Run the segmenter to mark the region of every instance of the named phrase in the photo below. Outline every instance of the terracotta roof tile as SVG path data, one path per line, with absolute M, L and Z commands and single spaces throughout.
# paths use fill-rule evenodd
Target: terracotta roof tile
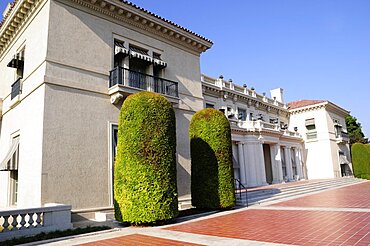
M 294 109 L 304 107 L 321 103 L 326 102 L 328 102 L 325 100 L 297 100 L 299 101 L 295 101 L 288 103 L 288 109 Z

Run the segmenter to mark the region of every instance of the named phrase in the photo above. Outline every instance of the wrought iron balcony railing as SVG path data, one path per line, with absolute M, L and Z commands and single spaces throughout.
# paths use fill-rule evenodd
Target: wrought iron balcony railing
M 15 98 L 17 96 L 21 93 L 21 78 L 18 78 L 11 86 L 11 99 Z
M 142 73 L 121 67 L 117 67 L 110 71 L 109 82 L 109 87 L 112 87 L 116 85 L 121 85 L 140 89 L 150 91 L 156 92 L 161 94 L 174 97 L 178 97 L 178 83 L 176 82 L 161 78 Z

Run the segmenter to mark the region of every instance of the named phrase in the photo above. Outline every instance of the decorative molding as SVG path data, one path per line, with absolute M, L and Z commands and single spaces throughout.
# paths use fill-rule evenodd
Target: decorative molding
M 190 31 L 180 27 L 174 23 L 170 24 L 162 18 L 158 17 L 159 16 L 153 18 L 153 15 L 142 9 L 140 14 L 133 11 L 129 8 L 130 3 L 122 2 L 115 2 L 108 0 L 69 0 L 85 7 L 94 10 L 94 11 L 105 15 L 140 29 L 169 40 L 196 51 L 200 53 L 205 51 L 210 48 L 213 44 L 212 42 Z
M 0 56 L 3 55 L 4 51 L 8 48 L 10 44 L 30 18 L 36 10 L 43 0 L 21 0 L 14 3 L 14 7 L 10 11 L 2 24 L 0 30 Z

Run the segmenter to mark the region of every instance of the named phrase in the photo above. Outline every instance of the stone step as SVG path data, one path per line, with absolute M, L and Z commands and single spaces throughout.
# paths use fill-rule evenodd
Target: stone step
M 360 183 L 365 181 L 360 179 L 350 178 L 341 178 L 343 179 L 338 179 L 320 182 L 317 182 L 313 184 L 309 185 L 308 184 L 296 187 L 297 186 L 291 187 L 287 187 L 279 189 L 275 189 L 279 191 L 274 193 L 269 193 L 256 191 L 248 193 L 248 205 L 258 204 L 267 202 L 300 195 L 312 193 L 317 191 L 321 191 L 329 189 L 336 187 L 341 187 L 346 185 Z M 237 195 L 237 205 L 246 205 L 247 203 L 246 195 L 243 194 L 242 199 Z M 256 192 L 256 194 L 251 194 Z
M 312 184 L 305 184 L 279 188 L 274 189 L 274 188 L 258 191 L 256 191 L 248 192 L 248 196 L 249 198 L 262 197 L 276 194 L 287 193 L 292 193 L 298 191 L 308 190 L 312 189 L 316 189 L 320 187 L 326 187 L 341 186 L 347 184 L 358 182 L 359 181 L 345 179 L 347 180 L 341 180 L 327 181 L 319 182 Z

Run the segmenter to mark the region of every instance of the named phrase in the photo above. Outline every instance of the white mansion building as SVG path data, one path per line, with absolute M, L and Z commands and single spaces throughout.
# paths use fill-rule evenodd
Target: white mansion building
M 112 0 L 16 0 L 6 9 L 0 29 L 0 207 L 4 209 L 11 207 L 35 207 L 50 203 L 71 204 L 74 212 L 99 211 L 113 208 L 113 184 L 115 149 L 117 141 L 117 126 L 119 111 L 123 101 L 129 95 L 145 89 L 160 93 L 173 103 L 177 122 L 177 164 L 178 191 L 180 196 L 190 195 L 190 143 L 188 133 L 189 122 L 195 112 L 205 107 L 211 107 L 222 110 L 230 120 L 232 132 L 235 177 L 244 185 L 250 187 L 313 178 L 332 178 L 346 175 L 351 170 L 348 143 L 344 118 L 347 111 L 327 101 L 285 104 L 282 89 L 271 90 L 271 97 L 259 94 L 251 88 L 239 86 L 222 78 L 214 79 L 200 73 L 200 55 L 212 46 L 212 41 L 126 1 Z

